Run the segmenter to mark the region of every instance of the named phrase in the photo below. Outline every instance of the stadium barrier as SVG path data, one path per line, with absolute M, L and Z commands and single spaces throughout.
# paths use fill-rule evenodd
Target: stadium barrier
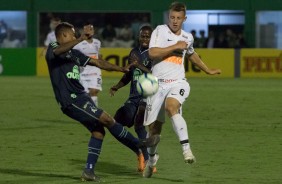
M 229 78 L 236 77 L 234 78 L 245 77 L 263 77 L 282 78 L 282 50 L 276 49 L 197 49 L 196 51 L 203 60 L 209 67 L 222 69 L 222 74 L 215 77 L 220 78 Z M 13 76 L 48 76 L 48 70 L 44 55 L 42 55 L 43 48 L 25 48 L 23 49 L 0 49 L 0 75 Z M 124 66 L 126 65 L 130 48 L 102 48 L 101 50 L 102 58 L 112 63 L 120 66 Z M 187 77 L 209 77 L 207 75 L 185 59 L 185 68 Z M 113 72 L 103 71 L 102 76 L 122 76 L 122 73 L 118 72 Z
M 4 75 L 9 76 L 32 76 L 36 75 L 36 67 L 35 69 L 36 63 L 36 50 L 32 48 L 15 49 L 10 48 L 12 49 L 0 49 L 0 76 Z

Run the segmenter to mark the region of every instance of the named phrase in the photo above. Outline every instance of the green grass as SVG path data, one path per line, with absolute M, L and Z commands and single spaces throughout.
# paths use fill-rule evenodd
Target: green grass
M 157 166 L 159 172 L 149 179 L 144 179 L 136 171 L 136 157 L 131 151 L 120 144 L 107 132 L 102 151 L 96 167 L 96 173 L 108 183 L 137 184 L 203 183 L 226 184 L 233 184 L 282 183 L 282 161 L 281 157 L 282 149 L 282 83 L 281 79 L 216 79 L 211 77 L 204 79 L 190 78 L 191 93 L 183 108 L 183 114 L 188 124 L 190 141 L 194 153 L 197 159 L 196 163 L 192 165 L 184 165 L 181 148 L 168 120 L 164 126 L 161 141 L 159 148 L 160 159 Z M 89 134 L 86 129 L 76 122 L 64 115 L 56 104 L 50 82 L 48 78 L 24 77 L 0 77 L 0 183 L 7 184 L 46 184 L 59 184 L 80 183 L 79 178 L 86 159 Z M 104 78 L 103 91 L 100 95 L 99 102 L 100 106 L 112 115 L 127 97 L 127 88 L 119 91 L 115 97 L 109 97 L 108 88 L 119 79 L 111 78 Z

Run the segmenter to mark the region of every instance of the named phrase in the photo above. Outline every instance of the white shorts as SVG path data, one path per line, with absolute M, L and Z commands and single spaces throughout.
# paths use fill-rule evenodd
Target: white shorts
M 86 65 L 85 67 L 81 67 L 80 70 L 80 81 L 84 88 L 87 93 L 89 92 L 89 88 L 96 89 L 100 91 L 102 91 L 102 84 L 101 69 L 97 67 L 93 66 Z
M 184 79 L 172 82 L 164 83 L 166 82 L 159 82 L 159 89 L 157 93 L 147 98 L 147 104 L 144 119 L 144 126 L 147 126 L 151 124 L 155 121 L 157 120 L 164 123 L 165 121 L 165 101 L 167 97 L 171 97 L 174 98 L 179 101 L 180 104 L 183 104 L 186 99 L 189 95 L 190 91 L 190 86 L 188 82 Z

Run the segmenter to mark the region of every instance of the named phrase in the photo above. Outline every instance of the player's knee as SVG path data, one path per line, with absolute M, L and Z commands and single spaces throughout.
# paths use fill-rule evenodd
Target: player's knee
M 171 117 L 175 114 L 178 113 L 178 109 L 174 106 L 169 106 L 168 104 L 165 108 L 165 110 L 168 116 Z
M 99 92 L 99 90 L 93 88 L 89 88 L 89 92 L 90 96 L 97 96 Z
M 94 137 L 98 139 L 103 140 L 105 135 L 105 130 L 103 129 L 99 130 L 96 130 L 91 133 L 92 135 L 92 137 Z
M 104 125 L 102 126 L 110 127 L 115 123 L 114 119 L 108 114 L 104 112 L 103 112 L 99 119 L 99 121 Z

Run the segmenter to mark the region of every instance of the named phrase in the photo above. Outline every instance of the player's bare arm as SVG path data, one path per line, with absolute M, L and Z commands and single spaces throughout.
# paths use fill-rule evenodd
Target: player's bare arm
M 116 92 L 121 88 L 125 86 L 131 81 L 131 77 L 130 77 L 129 73 L 125 73 L 118 83 L 115 85 L 113 85 L 110 89 L 110 96 L 114 96 L 115 92 Z
M 128 63 L 135 63 L 133 62 L 137 63 L 135 65 L 136 68 L 138 68 L 144 72 L 149 73 L 150 73 L 152 72 L 143 65 L 139 63 L 141 62 L 138 62 L 139 58 L 138 58 L 137 54 L 132 52 L 129 57 L 128 61 L 130 62 Z
M 109 62 L 105 60 L 99 59 L 95 59 L 91 58 L 91 59 L 88 63 L 89 65 L 96 66 L 104 70 L 111 71 L 116 71 L 123 72 L 125 73 L 129 71 L 129 68 L 136 65 L 136 63 L 134 62 L 124 67 L 121 67 L 117 65 L 112 64 Z
M 163 48 L 155 47 L 149 49 L 149 54 L 150 58 L 154 60 L 159 61 L 163 60 L 163 59 L 171 56 L 176 54 L 177 53 L 181 52 L 185 49 L 187 48 L 187 43 L 184 41 L 178 41 L 177 43 L 168 47 Z
M 147 73 L 151 73 L 151 71 L 147 68 L 141 64 L 137 63 L 136 68 L 138 68 L 144 72 Z
M 66 43 L 61 44 L 56 48 L 54 50 L 54 54 L 56 55 L 60 55 L 64 53 L 69 51 L 70 50 L 77 44 L 83 40 L 81 40 L 77 39 Z
M 70 50 L 76 45 L 82 41 L 87 39 L 86 35 L 82 34 L 80 38 L 72 40 L 73 41 L 66 42 L 64 43 L 60 42 L 59 46 L 55 48 L 53 52 L 54 52 L 55 55 L 60 55 L 64 53 L 69 51 Z
M 201 59 L 195 51 L 192 55 L 188 56 L 189 57 L 188 59 L 192 62 L 207 74 L 212 75 L 220 74 L 221 72 L 221 70 L 219 69 L 211 69 L 206 66 L 206 65 Z

